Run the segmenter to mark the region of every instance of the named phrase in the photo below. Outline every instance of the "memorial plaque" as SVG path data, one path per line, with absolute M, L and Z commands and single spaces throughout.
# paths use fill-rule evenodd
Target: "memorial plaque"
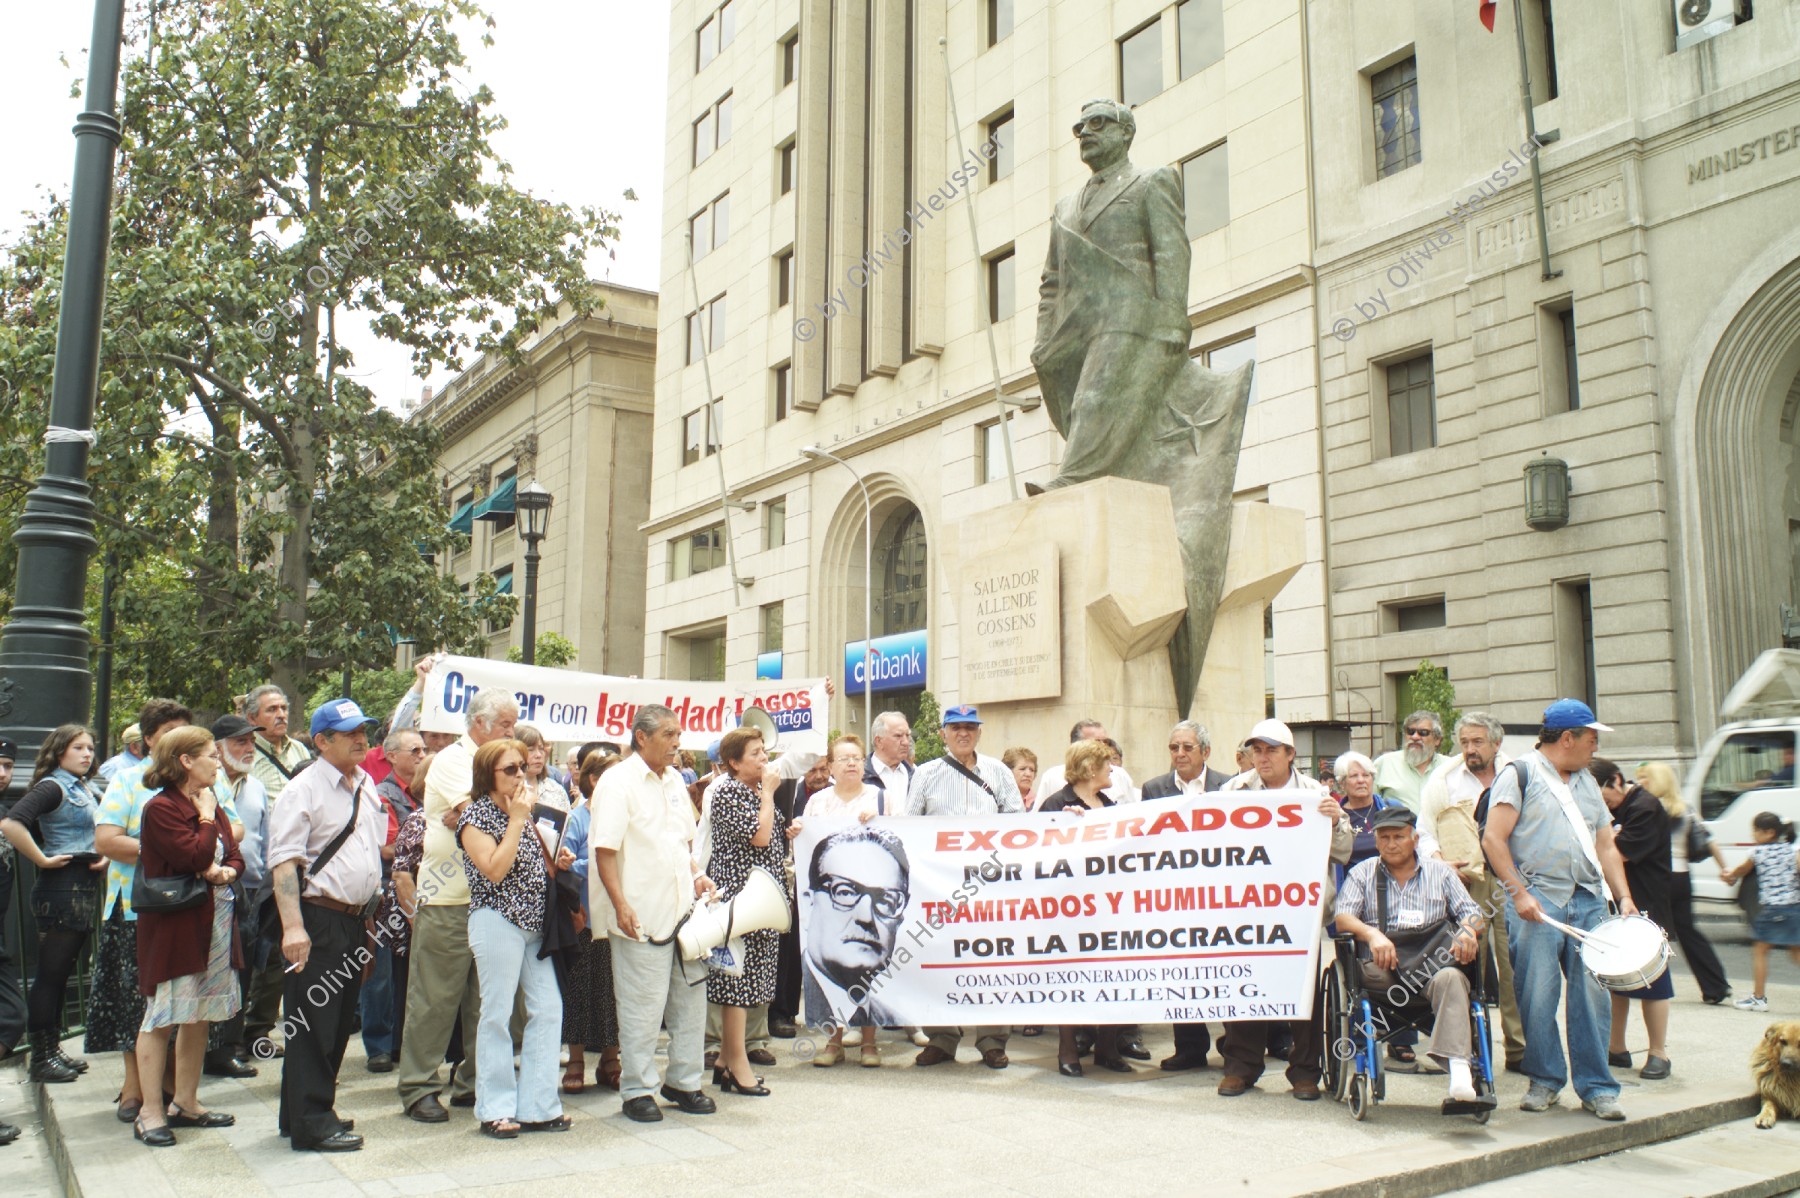
M 982 703 L 1059 697 L 1062 691 L 1059 551 L 1053 544 L 1024 549 L 1011 549 L 964 564 L 957 608 L 960 627 L 960 703 Z

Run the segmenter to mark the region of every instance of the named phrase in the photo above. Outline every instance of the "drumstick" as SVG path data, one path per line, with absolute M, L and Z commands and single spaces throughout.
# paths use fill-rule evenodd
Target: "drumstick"
M 1580 942 L 1585 943 L 1588 938 L 1587 934 L 1575 928 L 1560 922 L 1544 914 L 1542 920 Z

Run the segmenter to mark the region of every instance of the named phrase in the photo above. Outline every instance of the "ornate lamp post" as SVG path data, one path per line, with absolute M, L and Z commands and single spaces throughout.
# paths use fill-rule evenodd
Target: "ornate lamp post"
M 538 569 L 540 558 L 539 545 L 545 539 L 553 500 L 553 494 L 534 479 L 518 490 L 515 499 L 515 508 L 526 545 L 525 562 L 525 589 L 523 613 L 523 639 L 522 656 L 525 664 L 535 664 L 536 612 Z
M 31 760 L 46 733 L 60 723 L 89 719 L 92 676 L 89 670 L 90 637 L 84 620 L 88 561 L 96 546 L 94 510 L 87 474 L 99 369 L 115 155 L 121 129 L 115 110 L 122 42 L 124 0 L 96 0 L 85 96 L 92 107 L 80 114 L 73 130 L 77 140 L 48 427 L 46 469 L 29 495 L 13 542 L 18 548 L 16 600 L 8 623 L 0 633 L 0 726 L 17 740 L 22 760 Z

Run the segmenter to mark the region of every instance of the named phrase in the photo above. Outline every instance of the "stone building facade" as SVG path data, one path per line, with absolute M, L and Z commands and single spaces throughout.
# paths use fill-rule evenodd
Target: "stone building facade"
M 1187 182 L 1193 352 L 1221 367 L 1256 358 L 1257 385 L 1235 488 L 1240 497 L 1299 508 L 1307 516 L 1308 564 L 1273 603 L 1272 695 L 1281 714 L 1299 722 L 1331 715 L 1308 147 L 1301 9 L 1251 0 L 1126 0 L 1100 7 L 1071 0 L 675 0 L 670 49 L 660 330 L 650 510 L 645 674 L 745 678 L 757 670 L 845 678 L 846 647 L 872 631 L 920 654 L 876 704 L 911 710 L 924 686 L 946 704 L 956 701 L 959 621 L 949 599 L 945 548 L 960 517 L 1011 500 L 981 305 L 987 295 L 1019 482 L 1048 480 L 1063 449 L 1044 412 L 1028 355 L 1036 333 L 1036 294 L 1055 201 L 1087 180 L 1070 127 L 1085 100 L 1106 96 L 1134 103 L 1140 131 L 1130 153 L 1139 167 L 1178 163 Z M 865 711 L 854 685 L 841 686 L 833 723 L 852 728 Z M 849 465 L 801 455 L 817 444 Z M 876 596 L 863 583 L 867 550 Z
M 1758 0 L 1751 19 L 1698 44 L 1676 48 L 1677 6 L 1524 3 L 1552 278 L 1542 268 L 1511 4 L 1490 35 L 1470 4 L 1310 0 L 1305 4 L 1314 173 L 1332 644 L 1340 715 L 1389 731 L 1405 709 L 1402 679 L 1424 657 L 1447 667 L 1462 708 L 1485 708 L 1524 728 L 1555 694 L 1587 696 L 1616 731 L 1607 744 L 1625 756 L 1686 755 L 1712 730 L 1723 694 L 1756 654 L 1792 633 L 1800 486 L 1794 463 L 1800 382 L 1800 3 Z M 1523 470 L 1543 454 L 1567 461 L 1572 489 L 1567 526 L 1548 532 L 1526 527 Z
M 578 647 L 575 669 L 633 675 L 642 672 L 645 541 L 641 526 L 648 513 L 658 297 L 651 292 L 609 284 L 595 284 L 603 305 L 587 318 L 566 313 L 531 340 L 517 363 L 486 354 L 413 412 L 411 419 L 431 422 L 444 435 L 438 465 L 455 526 L 470 535 L 468 548 L 439 565 L 466 586 L 485 571 L 523 601 L 525 590 L 525 545 L 512 512 L 512 491 L 535 477 L 555 497 L 539 566 L 537 631 L 562 633 Z M 521 642 L 521 618 L 506 627 L 490 627 L 488 656 L 501 657 Z

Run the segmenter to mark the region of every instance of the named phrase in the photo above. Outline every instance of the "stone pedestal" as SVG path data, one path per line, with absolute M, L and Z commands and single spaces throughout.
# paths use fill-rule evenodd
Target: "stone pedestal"
M 1234 770 L 1232 755 L 1236 745 L 1266 713 L 1264 609 L 1305 563 L 1304 512 L 1262 503 L 1238 503 L 1233 505 L 1230 547 L 1218 610 L 1190 716 L 1208 729 L 1214 743 L 1212 767 L 1228 773 Z
M 980 705 L 984 723 L 981 751 L 995 757 L 1014 744 L 1032 748 L 1044 769 L 1059 763 L 1075 719 L 1101 720 L 1127 750 L 1127 768 L 1140 780 L 1166 770 L 1166 736 L 1178 716 L 1168 645 L 1188 608 L 1178 538 L 1168 487 L 1107 477 L 977 513 L 949 529 L 947 552 L 956 622 L 959 666 L 954 701 Z M 1216 745 L 1245 734 L 1263 710 L 1262 608 L 1304 562 L 1302 513 L 1261 504 L 1237 504 L 1234 511 L 1223 600 L 1193 709 L 1214 733 Z M 1228 750 L 1218 768 L 1231 767 Z

